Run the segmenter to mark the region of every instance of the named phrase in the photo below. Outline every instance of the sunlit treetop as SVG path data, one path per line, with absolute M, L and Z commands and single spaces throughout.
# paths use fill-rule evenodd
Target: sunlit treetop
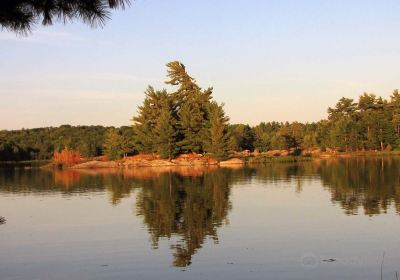
M 93 27 L 103 26 L 110 17 L 110 13 L 112 9 L 123 9 L 130 4 L 130 0 L 0 0 L 0 25 L 2 29 L 7 29 L 19 34 L 28 34 L 36 24 L 40 23 L 43 25 L 51 25 L 55 22 L 70 22 L 76 19 L 80 20 Z

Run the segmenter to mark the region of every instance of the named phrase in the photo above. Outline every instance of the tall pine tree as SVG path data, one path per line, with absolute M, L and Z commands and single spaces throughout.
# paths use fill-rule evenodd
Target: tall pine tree
M 160 115 L 163 108 L 168 102 L 169 96 L 166 90 L 156 91 L 153 87 L 149 86 L 145 93 L 146 96 L 142 106 L 138 106 L 138 115 L 133 118 L 134 123 L 135 139 L 134 138 L 135 145 L 140 152 L 147 153 L 152 153 L 157 151 L 157 144 L 155 141 L 155 129 L 157 120 Z
M 156 150 L 158 154 L 159 154 L 161 158 L 166 158 L 171 159 L 180 151 L 176 143 L 176 138 L 177 134 L 176 131 L 176 120 L 173 116 L 170 106 L 166 104 L 161 110 L 160 116 L 157 119 L 156 124 L 154 130 L 154 141 L 156 145 Z
M 210 152 L 219 157 L 225 155 L 227 142 L 226 144 L 227 125 L 228 119 L 225 115 L 222 107 L 212 101 L 212 88 L 203 90 L 197 85 L 195 80 L 187 73 L 184 65 L 177 61 L 167 63 L 167 75 L 169 79 L 166 83 L 176 87 L 176 90 L 170 94 L 165 90 L 161 91 L 157 91 L 150 87 L 146 90 L 146 97 L 142 105 L 138 109 L 138 115 L 133 118 L 134 122 L 135 140 L 137 151 L 145 153 L 158 153 L 164 158 L 171 158 L 179 153 L 188 153 L 193 152 L 197 153 Z
M 218 106 L 218 103 L 214 101 L 211 101 L 208 108 L 209 114 L 209 119 L 207 125 L 207 135 L 204 145 L 207 152 L 211 153 L 214 157 L 218 159 L 222 159 L 227 156 L 228 144 L 228 124 L 229 118 L 225 114 L 223 108 L 223 104 Z
M 208 88 L 207 90 L 202 90 L 196 83 L 195 79 L 189 76 L 184 65 L 179 62 L 175 61 L 167 64 L 168 70 L 167 69 L 169 80 L 165 83 L 171 85 L 178 86 L 177 91 L 172 94 L 178 113 L 178 139 L 181 139 L 178 143 L 183 153 L 192 152 L 200 153 L 204 151 L 203 142 L 204 144 L 205 130 L 205 126 L 208 119 L 208 109 L 209 103 L 212 98 L 212 88 Z

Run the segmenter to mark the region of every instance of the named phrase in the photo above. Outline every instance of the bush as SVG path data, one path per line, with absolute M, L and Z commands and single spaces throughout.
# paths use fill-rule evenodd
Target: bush
M 79 152 L 73 150 L 67 149 L 69 148 L 65 148 L 60 152 L 55 151 L 53 155 L 53 163 L 60 165 L 65 165 L 69 166 L 80 162 L 81 160 L 81 156 Z

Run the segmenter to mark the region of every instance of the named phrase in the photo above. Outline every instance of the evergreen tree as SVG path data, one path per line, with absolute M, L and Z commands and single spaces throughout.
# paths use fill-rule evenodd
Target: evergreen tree
M 197 85 L 195 80 L 187 73 L 184 65 L 179 62 L 175 61 L 167 64 L 167 75 L 169 79 L 166 83 L 177 87 L 176 91 L 170 94 L 165 91 L 155 91 L 151 86 L 146 90 L 146 97 L 142 105 L 138 109 L 138 115 L 134 117 L 135 145 L 139 152 L 149 153 L 154 152 L 160 153 L 164 157 L 172 158 L 177 152 L 188 153 L 192 152 L 199 153 L 206 151 L 205 143 L 210 143 L 217 138 L 216 131 L 217 120 L 223 123 L 223 142 L 225 142 L 226 126 L 227 118 L 226 120 L 222 108 L 211 102 L 212 98 L 212 88 L 203 90 Z M 219 108 L 219 116 L 222 110 L 221 120 L 214 116 L 211 121 L 211 113 L 215 115 L 217 110 L 215 106 Z
M 123 137 L 119 134 L 117 130 L 113 129 L 109 129 L 107 132 L 104 145 L 104 155 L 106 155 L 109 160 L 117 160 L 119 159 L 126 153 L 125 144 Z
M 203 147 L 205 128 L 205 123 L 208 117 L 201 107 L 202 104 L 198 103 L 195 98 L 188 100 L 183 103 L 178 114 L 179 118 L 179 127 L 181 139 L 178 143 L 183 152 L 193 152 L 200 153 L 204 151 Z
M 229 138 L 228 145 L 230 150 L 235 151 L 251 150 L 251 152 L 254 148 L 254 140 L 255 136 L 254 132 L 250 126 L 248 125 L 240 124 L 236 124 L 234 125 L 230 125 L 228 129 L 229 131 Z
M 184 65 L 178 61 L 174 61 L 167 64 L 167 77 L 170 79 L 164 83 L 169 84 L 175 86 L 179 86 L 178 91 L 174 92 L 173 97 L 176 102 L 179 108 L 188 98 L 193 96 L 193 95 L 201 90 L 199 86 L 197 85 L 195 80 L 187 73 Z
M 135 146 L 140 152 L 147 153 L 151 153 L 156 152 L 157 149 L 155 139 L 155 131 L 156 122 L 160 114 L 163 107 L 166 103 L 169 98 L 166 90 L 159 91 L 155 91 L 153 87 L 149 86 L 145 93 L 146 96 L 142 106 L 139 106 L 138 111 L 138 115 L 133 118 L 134 124 L 134 128 L 135 138 L 134 140 Z
M 176 140 L 176 134 L 177 136 L 175 125 L 176 127 L 176 119 L 174 118 L 170 108 L 166 105 L 166 106 L 162 108 L 160 115 L 157 119 L 156 124 L 154 131 L 155 133 L 155 137 L 154 141 L 156 144 L 157 153 L 159 154 L 161 158 L 166 158 L 171 159 L 179 152 L 179 148 L 177 147 Z
M 169 80 L 165 83 L 179 87 L 172 95 L 175 107 L 178 112 L 178 139 L 180 140 L 178 143 L 182 152 L 193 152 L 200 153 L 204 151 L 203 143 L 206 131 L 205 130 L 205 124 L 209 118 L 207 109 L 212 98 L 212 88 L 208 88 L 207 90 L 203 90 L 198 86 L 193 78 L 189 76 L 184 65 L 177 61 L 167 63 L 168 71 L 167 69 Z
M 400 139 L 400 94 L 398 88 L 397 90 L 396 88 L 390 97 L 390 102 L 388 106 L 391 111 L 392 117 L 391 119 L 394 127 L 396 131 L 397 138 Z
M 274 150 L 280 150 L 289 149 L 290 147 L 288 142 L 286 138 L 283 136 L 279 134 L 276 134 L 272 137 L 271 142 L 271 148 Z
M 337 102 L 335 108 L 328 108 L 328 119 L 331 120 L 335 120 L 341 118 L 339 117 L 348 116 L 352 116 L 355 112 L 357 108 L 357 104 L 353 102 L 355 100 L 343 97 Z
M 208 131 L 205 143 L 204 144 L 206 151 L 214 155 L 215 158 L 220 159 L 224 158 L 227 154 L 228 144 L 228 136 L 227 131 L 229 118 L 225 116 L 225 113 L 223 109 L 223 105 L 218 105 L 216 101 L 211 101 L 209 107 L 209 114 L 210 118 L 208 122 Z
M 330 141 L 331 147 L 339 148 L 344 151 L 349 151 L 357 149 L 357 144 L 359 143 L 357 140 L 357 134 L 358 136 L 356 125 L 358 124 L 349 116 L 342 116 L 334 121 L 332 124 L 329 135 L 330 137 Z
M 36 23 L 40 22 L 44 25 L 51 25 L 58 20 L 65 23 L 76 19 L 80 19 L 85 23 L 95 26 L 99 25 L 102 26 L 109 17 L 111 10 L 129 5 L 129 0 L 34 0 L 2 0 L 0 3 L 0 27 L 19 33 L 28 33 Z

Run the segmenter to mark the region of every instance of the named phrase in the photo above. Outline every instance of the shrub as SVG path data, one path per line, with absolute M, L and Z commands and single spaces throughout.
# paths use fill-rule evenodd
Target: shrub
M 55 151 L 53 155 L 53 163 L 60 165 L 72 165 L 80 162 L 81 160 L 81 156 L 79 152 L 72 150 L 68 148 L 65 148 L 60 152 Z

